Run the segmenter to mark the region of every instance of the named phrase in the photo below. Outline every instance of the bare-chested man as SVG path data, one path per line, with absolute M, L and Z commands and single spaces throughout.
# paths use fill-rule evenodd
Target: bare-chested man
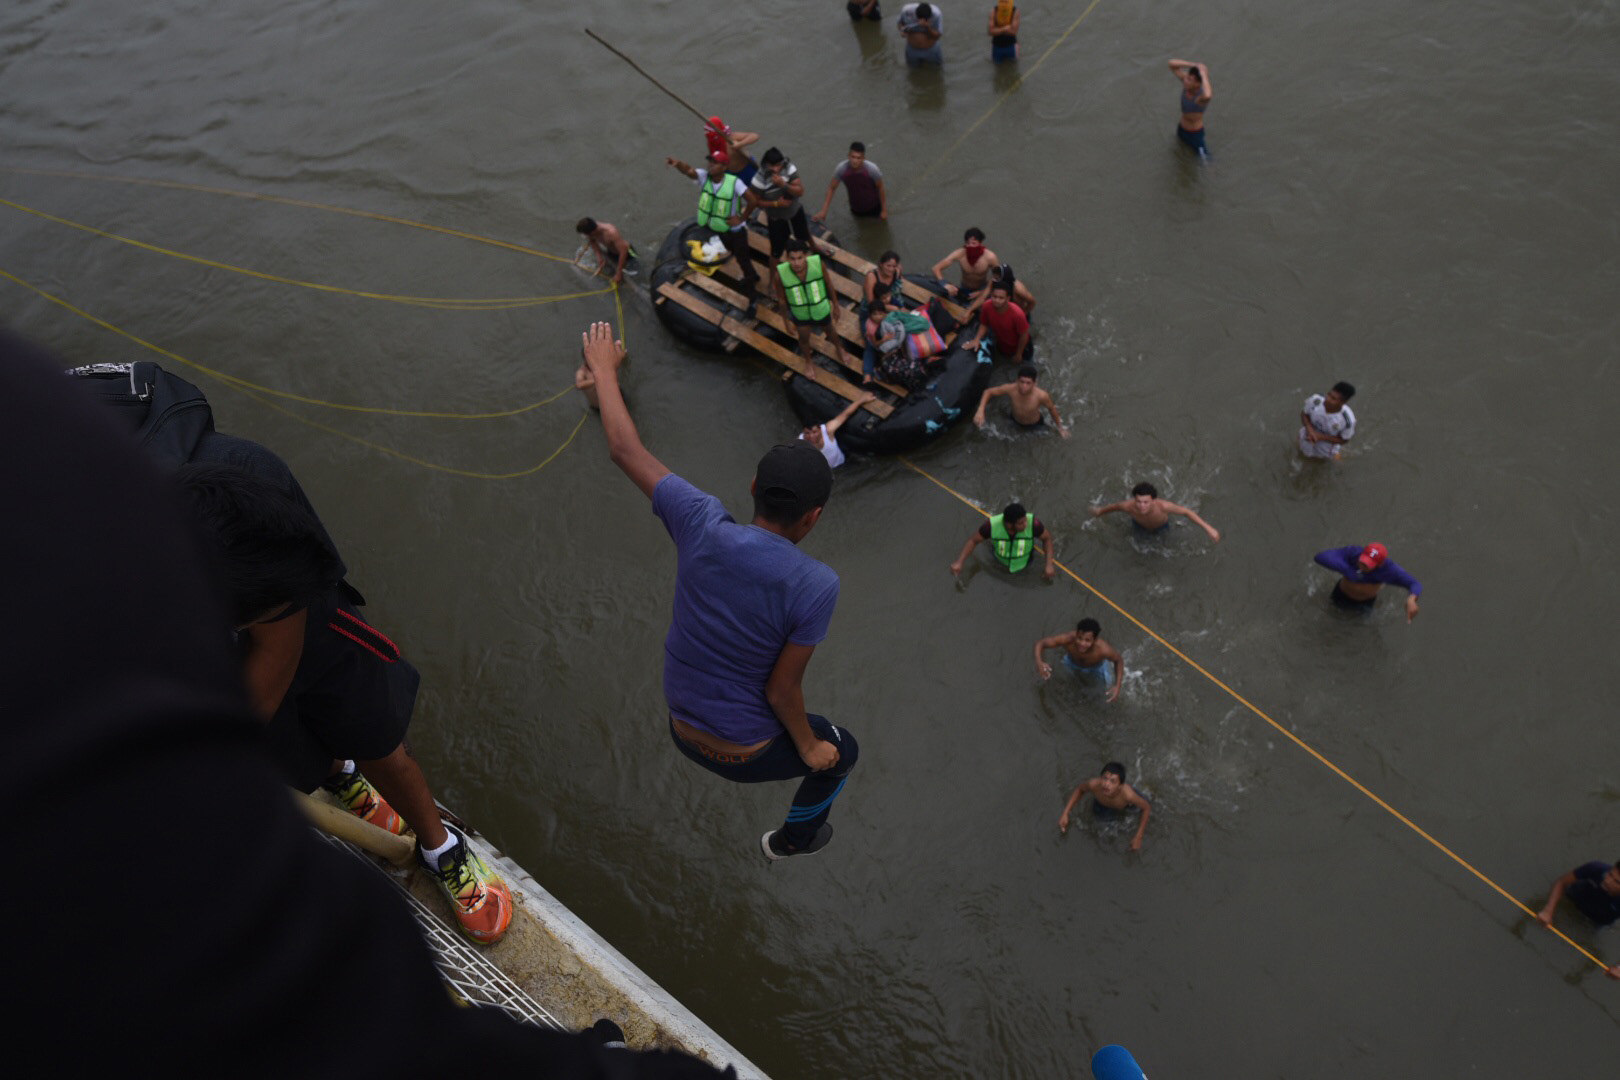
M 1040 412 L 1043 408 L 1050 413 L 1053 425 L 1063 438 L 1071 437 L 1069 429 L 1063 425 L 1052 397 L 1046 390 L 1037 386 L 1038 371 L 1033 364 L 1024 364 L 1018 369 L 1015 381 L 984 390 L 973 422 L 982 429 L 986 421 L 986 407 L 993 398 L 1004 396 L 1008 398 L 1012 418 L 1019 427 L 1026 430 L 1038 429 L 1045 423 Z
M 724 151 L 728 157 L 726 171 L 736 175 L 745 184 L 750 183 L 758 169 L 757 162 L 747 153 L 746 148 L 759 141 L 759 133 L 735 131 L 718 116 L 710 117 L 705 127 L 706 156 L 710 156 L 717 151 Z
M 1081 783 L 1069 796 L 1059 821 L 1060 832 L 1066 834 L 1069 828 L 1072 812 L 1086 793 L 1090 793 L 1094 800 L 1093 816 L 1098 820 L 1110 820 L 1122 817 L 1126 810 L 1134 808 L 1141 811 L 1139 825 L 1129 847 L 1132 852 L 1140 851 L 1146 826 L 1151 815 L 1151 804 L 1125 782 L 1125 768 L 1121 762 L 1109 762 L 1103 766 L 1100 776 Z
M 1100 680 L 1108 689 L 1106 698 L 1108 702 L 1116 701 L 1122 686 L 1125 669 L 1122 655 L 1111 645 L 1100 637 L 1100 624 L 1093 618 L 1084 618 L 1078 622 L 1075 630 L 1043 638 L 1036 643 L 1034 653 L 1037 672 L 1042 681 L 1049 679 L 1054 669 L 1044 661 L 1043 654 L 1047 649 L 1064 648 L 1062 660 L 1065 666 L 1080 674 Z
M 932 266 L 932 275 L 943 283 L 949 295 L 963 304 L 969 312 L 976 310 L 988 297 L 994 271 L 1003 265 L 999 257 L 984 245 L 985 234 L 978 227 L 970 227 L 964 232 L 963 245 Z M 1015 277 L 1012 283 L 1012 299 L 1019 304 L 1026 316 L 1031 315 L 1036 300 L 1026 286 Z M 943 281 L 945 273 L 953 264 L 960 269 L 961 279 L 959 286 Z
M 1092 517 L 1099 517 L 1112 512 L 1123 512 L 1128 514 L 1137 528 L 1147 533 L 1160 533 L 1169 528 L 1171 515 L 1184 516 L 1202 528 L 1213 542 L 1218 543 L 1221 538 L 1219 531 L 1205 521 L 1194 511 L 1159 497 L 1156 489 L 1151 483 L 1143 482 L 1133 487 L 1130 499 L 1112 504 L 1090 507 Z
M 610 278 L 614 284 L 622 284 L 627 263 L 636 257 L 634 251 L 615 225 L 585 217 L 577 223 L 576 230 L 585 236 L 598 260 L 597 274 L 606 274 L 609 263 L 613 263 L 614 268 Z

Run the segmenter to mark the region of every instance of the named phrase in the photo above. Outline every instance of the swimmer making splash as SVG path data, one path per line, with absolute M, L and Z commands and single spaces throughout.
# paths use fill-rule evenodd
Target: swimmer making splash
M 1198 153 L 1202 160 L 1210 160 L 1204 134 L 1204 113 L 1212 99 L 1212 88 L 1207 64 L 1171 59 L 1168 63 L 1170 71 L 1178 77 L 1183 87 L 1180 104 L 1181 117 L 1176 134 L 1180 142 Z
M 1151 483 L 1141 482 L 1132 489 L 1131 498 L 1117 503 L 1091 507 L 1090 512 L 1093 517 L 1100 517 L 1108 513 L 1121 512 L 1128 514 L 1137 528 L 1146 533 L 1157 534 L 1169 529 L 1171 514 L 1186 517 L 1204 530 L 1212 542 L 1219 543 L 1221 534 L 1194 511 L 1159 497 L 1156 488 Z
M 1122 653 L 1100 637 L 1100 624 L 1093 618 L 1083 618 L 1078 622 L 1075 630 L 1041 639 L 1035 644 L 1034 651 L 1037 674 L 1044 681 L 1050 678 L 1053 668 L 1044 661 L 1043 653 L 1048 649 L 1061 648 L 1065 650 L 1062 660 L 1065 666 L 1080 674 L 1100 679 L 1108 688 L 1106 700 L 1110 702 L 1117 700 L 1125 672 Z
M 1143 837 L 1151 812 L 1151 804 L 1125 781 L 1125 767 L 1117 761 L 1105 764 L 1099 776 L 1083 782 L 1071 792 L 1059 820 L 1060 833 L 1066 834 L 1070 825 L 1072 812 L 1087 792 L 1094 798 L 1093 816 L 1099 820 L 1119 819 L 1129 809 L 1140 809 L 1141 817 L 1129 849 L 1135 853 L 1141 850 Z

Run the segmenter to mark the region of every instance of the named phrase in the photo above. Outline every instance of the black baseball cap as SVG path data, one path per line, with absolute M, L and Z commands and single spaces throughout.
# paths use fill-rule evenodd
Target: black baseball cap
M 756 468 L 755 485 L 756 496 L 773 514 L 786 519 L 796 519 L 815 508 L 825 505 L 832 487 L 832 469 L 820 451 L 805 441 L 776 445 L 761 458 Z

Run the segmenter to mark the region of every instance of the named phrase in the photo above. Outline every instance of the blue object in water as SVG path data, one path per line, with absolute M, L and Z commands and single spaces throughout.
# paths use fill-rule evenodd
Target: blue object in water
M 1103 1047 L 1094 1056 L 1091 1062 L 1091 1067 L 1095 1080 L 1146 1080 L 1146 1075 L 1134 1058 L 1123 1046 L 1115 1044 Z

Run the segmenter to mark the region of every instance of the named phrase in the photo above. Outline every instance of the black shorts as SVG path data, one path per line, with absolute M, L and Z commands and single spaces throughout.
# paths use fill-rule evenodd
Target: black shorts
M 1339 582 L 1335 582 L 1331 595 L 1331 600 L 1336 606 L 1346 610 L 1361 611 L 1367 611 L 1373 608 L 1376 602 L 1376 596 L 1363 600 L 1353 599 L 1343 591 Z
M 790 238 L 797 238 L 808 246 L 813 243 L 808 221 L 801 205 L 790 218 L 781 219 L 767 218 L 767 228 L 772 259 L 779 259 L 786 250 Z
M 333 760 L 369 760 L 385 757 L 402 744 L 411 717 L 421 677 L 386 636 L 368 624 L 341 593 L 334 590 L 308 607 L 304 651 L 289 691 L 266 731 L 272 756 L 291 785 L 310 792 L 331 774 Z

